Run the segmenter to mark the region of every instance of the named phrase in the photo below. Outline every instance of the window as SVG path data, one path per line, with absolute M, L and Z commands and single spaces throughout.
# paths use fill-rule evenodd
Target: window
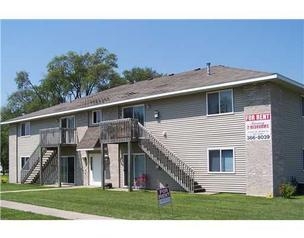
M 92 124 L 97 124 L 102 121 L 101 111 L 93 111 L 92 114 Z
M 22 136 L 26 136 L 30 135 L 30 122 L 25 122 L 27 123 L 21 123 L 20 131 L 20 135 Z
M 220 114 L 229 113 L 233 112 L 233 93 L 232 89 L 228 89 L 230 90 L 224 90 L 216 92 L 207 93 L 207 114 L 210 115 Z
M 302 116 L 304 116 L 304 96 L 302 96 L 302 101 L 301 99 L 302 103 Z
M 135 106 L 127 107 L 123 108 L 123 118 L 133 118 L 138 119 L 139 123 L 142 123 L 140 124 L 144 125 L 144 121 L 145 113 L 144 106 L 140 105 L 139 106 Z
M 28 156 L 24 156 L 22 157 L 21 158 L 21 168 L 27 170 L 29 170 L 29 165 L 25 163 L 28 161 L 29 157 Z
M 71 116 L 67 117 L 61 118 L 60 123 L 61 128 L 70 129 L 76 128 L 75 127 L 75 118 L 74 116 Z
M 227 148 L 223 148 L 221 149 L 208 149 L 208 157 L 209 169 L 208 167 L 209 172 L 234 172 L 234 150 L 230 148 L 226 149 Z

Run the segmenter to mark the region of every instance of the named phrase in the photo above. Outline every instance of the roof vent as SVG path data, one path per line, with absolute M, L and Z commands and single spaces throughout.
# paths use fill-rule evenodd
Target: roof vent
M 207 69 L 207 75 L 211 75 L 210 68 L 211 67 L 211 63 L 209 62 L 206 63 Z

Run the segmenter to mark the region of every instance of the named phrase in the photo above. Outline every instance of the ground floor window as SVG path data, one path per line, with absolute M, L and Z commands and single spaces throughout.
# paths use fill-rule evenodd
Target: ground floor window
M 28 168 L 28 164 L 25 163 L 29 160 L 29 157 L 27 156 L 22 156 L 21 159 L 21 168 L 26 170 L 30 169 Z
M 219 172 L 223 173 L 228 172 L 234 172 L 234 149 L 232 148 L 212 148 L 208 149 L 208 171 L 211 172 Z

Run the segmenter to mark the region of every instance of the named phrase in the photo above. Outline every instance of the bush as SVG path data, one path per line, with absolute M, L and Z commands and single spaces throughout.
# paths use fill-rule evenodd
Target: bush
M 296 186 L 291 184 L 292 183 L 283 183 L 285 184 L 281 184 L 280 187 L 280 193 L 282 197 L 290 199 L 288 198 L 292 198 L 290 197 L 295 194 L 296 190 Z

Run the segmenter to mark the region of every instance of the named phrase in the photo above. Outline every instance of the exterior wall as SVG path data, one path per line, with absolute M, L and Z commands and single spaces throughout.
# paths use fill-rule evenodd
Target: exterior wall
M 155 101 L 147 103 L 146 110 L 146 126 L 158 139 L 181 159 L 195 170 L 195 180 L 208 191 L 237 192 L 242 193 L 246 193 L 246 169 L 244 133 L 244 117 L 243 119 L 244 98 L 242 89 L 239 88 L 234 90 L 234 103 L 235 113 L 228 115 L 206 116 L 206 94 L 204 93 Z M 207 149 L 212 147 L 234 147 L 235 157 L 235 173 L 231 174 L 219 173 L 208 173 Z M 154 119 L 154 110 L 158 110 L 160 115 L 160 120 Z M 167 136 L 162 136 L 165 131 Z
M 170 150 L 195 170 L 195 180 L 204 188 L 208 191 L 245 193 L 250 192 L 247 188 L 248 177 L 247 172 L 247 164 L 246 157 L 248 154 L 245 138 L 245 129 L 244 110 L 256 110 L 259 105 L 270 105 L 270 84 L 266 84 L 250 85 L 234 88 L 234 113 L 224 115 L 206 116 L 206 93 L 202 93 L 147 102 L 145 105 L 145 127 L 165 145 Z M 235 158 L 235 173 L 209 173 L 208 168 L 207 153 L 208 149 L 213 147 L 230 147 L 234 148 Z M 259 158 L 257 153 L 250 154 L 253 159 L 258 160 L 266 160 L 268 164 L 266 169 L 270 171 L 269 177 L 272 177 L 272 169 L 268 166 L 271 161 L 271 146 L 267 145 L 268 154 L 263 158 Z M 155 181 L 161 177 L 156 169 L 155 171 L 151 172 L 151 176 Z M 154 110 L 159 111 L 160 118 L 155 120 L 154 116 Z M 256 146 L 254 149 L 264 151 L 264 144 Z M 121 175 L 121 185 L 123 185 L 123 175 Z M 177 185 L 171 185 L 175 189 L 179 189 Z M 261 192 L 257 191 L 256 195 L 260 195 Z M 165 184 L 171 180 L 167 178 Z M 122 151 L 127 151 L 125 147 Z M 123 171 L 123 165 L 120 170 Z M 268 188 L 267 192 L 271 192 Z
M 12 183 L 17 183 L 17 170 L 18 166 L 17 159 L 17 139 L 18 141 L 17 134 L 17 125 L 13 124 L 15 125 L 10 125 L 9 130 L 9 182 Z
M 247 173 L 247 186 L 246 193 L 247 195 L 264 196 L 273 196 L 273 175 L 272 152 L 272 140 L 258 141 L 247 141 L 246 144 Z M 259 106 L 250 106 L 245 108 L 245 113 L 248 114 L 267 113 L 271 112 L 271 105 L 261 105 Z
M 280 184 L 285 182 L 290 181 L 291 177 L 295 177 L 299 183 L 304 183 L 304 175 L 302 155 L 304 147 L 304 117 L 302 117 L 301 99 L 301 93 L 297 93 L 287 88 L 273 84 L 272 91 L 272 107 L 273 129 L 273 162 L 274 186 L 275 194 L 278 194 Z M 304 95 L 303 91 L 302 95 Z
M 58 123 L 55 118 L 50 118 L 46 119 L 33 121 L 30 121 L 30 135 L 21 137 L 20 134 L 20 130 L 18 130 L 18 178 L 18 182 L 20 182 L 21 170 L 21 157 L 24 156 L 28 156 L 30 157 L 35 150 L 39 144 L 40 140 L 40 129 L 51 128 L 58 127 Z

